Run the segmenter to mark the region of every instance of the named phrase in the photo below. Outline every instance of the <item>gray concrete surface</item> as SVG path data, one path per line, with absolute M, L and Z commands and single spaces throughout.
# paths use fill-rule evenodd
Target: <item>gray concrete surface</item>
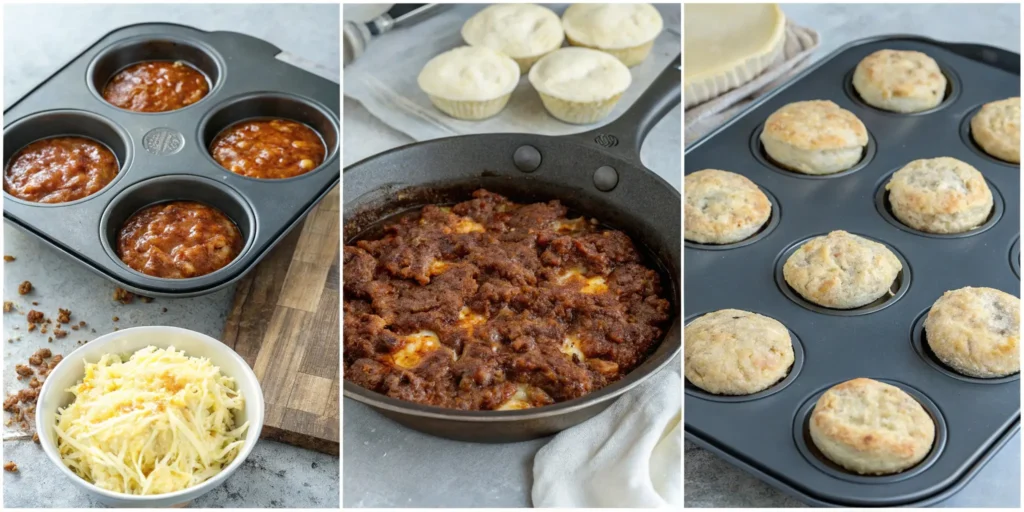
M 394 423 L 361 404 L 345 399 L 343 405 L 343 454 L 344 458 L 343 507 L 526 507 L 531 505 L 532 469 L 534 454 L 546 443 L 546 439 L 503 445 L 475 444 L 452 441 L 425 435 Z M 343 165 L 348 165 L 385 150 L 413 142 L 408 136 L 382 123 L 356 101 L 344 98 Z M 641 157 L 645 164 L 677 188 L 681 188 L 681 108 L 675 108 L 654 128 L 643 145 Z
M 68 5 L 9 5 L 4 7 L 4 102 L 7 106 L 106 33 L 120 26 L 147 21 L 179 22 L 207 30 L 233 30 L 266 39 L 284 50 L 336 71 L 340 68 L 339 45 L 339 7 L 334 5 L 155 5 L 106 6 Z M 3 315 L 4 392 L 17 389 L 23 385 L 14 379 L 13 367 L 43 345 L 58 353 L 70 353 L 80 340 L 88 340 L 118 328 L 145 325 L 169 325 L 185 327 L 219 337 L 233 296 L 233 288 L 190 299 L 158 299 L 151 303 L 118 304 L 111 299 L 114 285 L 4 222 L 3 252 L 18 259 L 4 265 L 4 300 L 15 300 L 20 311 Z M 339 507 L 339 458 L 279 443 L 262 440 L 241 469 L 222 486 L 196 501 L 192 506 L 244 508 L 259 507 Z M 3 460 L 15 460 L 21 470 L 15 474 L 4 472 L 4 507 L 83 507 L 97 505 L 63 477 L 39 448 L 16 429 L 4 427 Z M 71 308 L 74 321 L 87 321 L 87 330 L 71 331 L 67 338 L 47 343 L 47 335 L 25 332 L 24 312 L 33 307 L 51 316 L 60 308 Z M 36 290 L 25 297 L 17 295 L 17 285 L 26 279 L 32 282 Z
M 898 4 L 873 5 L 821 4 L 787 4 L 782 7 L 789 18 L 804 26 L 813 28 L 821 34 L 822 44 L 810 61 L 816 61 L 850 41 L 875 35 L 899 33 L 911 33 L 954 42 L 970 42 L 994 45 L 1020 53 L 1020 4 L 992 5 L 979 4 L 961 5 L 931 4 L 904 5 Z M 791 507 L 804 506 L 800 502 L 776 490 L 690 442 L 686 442 L 684 449 L 684 492 L 686 507 Z M 963 490 L 938 506 L 945 507 L 1020 507 L 1021 443 L 1019 432 Z

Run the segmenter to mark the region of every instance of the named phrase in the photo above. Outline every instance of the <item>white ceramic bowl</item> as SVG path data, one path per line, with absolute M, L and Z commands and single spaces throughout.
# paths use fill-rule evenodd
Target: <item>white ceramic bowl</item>
M 64 358 L 45 380 L 37 401 L 36 425 L 42 447 L 49 458 L 70 480 L 87 491 L 104 504 L 114 507 L 165 507 L 182 506 L 222 484 L 247 458 L 258 440 L 264 421 L 265 405 L 261 388 L 254 372 L 240 356 L 217 339 L 187 329 L 163 326 L 149 326 L 124 329 L 100 337 L 80 347 Z M 85 361 L 96 362 L 102 355 L 110 353 L 129 354 L 151 345 L 160 348 L 172 346 L 190 356 L 207 358 L 226 375 L 234 379 L 245 400 L 244 417 L 249 423 L 244 444 L 235 459 L 223 471 L 199 485 L 173 493 L 145 496 L 130 495 L 102 489 L 76 475 L 61 461 L 56 444 L 55 422 L 57 409 L 70 403 L 75 396 L 65 390 L 75 385 L 83 378 Z

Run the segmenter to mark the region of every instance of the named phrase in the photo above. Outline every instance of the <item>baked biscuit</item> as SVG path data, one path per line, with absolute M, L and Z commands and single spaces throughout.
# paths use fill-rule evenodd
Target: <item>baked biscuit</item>
M 684 180 L 685 198 L 685 239 L 699 243 L 714 244 L 725 244 L 737 242 L 748 238 L 759 230 L 771 216 L 771 204 L 766 195 L 750 179 L 735 173 L 712 169 L 704 169 L 687 175 Z
M 809 432 L 814 444 L 828 459 L 849 470 L 861 474 L 879 475 L 897 473 L 914 466 L 924 459 L 930 451 L 935 439 L 935 424 L 933 419 L 917 400 L 898 387 L 866 378 L 857 378 L 833 386 L 819 398 L 810 417 Z
M 925 321 L 924 327 L 929 347 L 941 361 L 961 374 L 982 378 L 992 378 L 1006 376 L 1019 372 L 1020 366 L 1019 342 L 1020 338 L 1020 299 L 1004 292 L 990 288 L 966 287 L 944 293 L 932 306 Z
M 826 236 L 815 237 L 802 245 L 785 262 L 783 270 L 785 281 L 806 300 L 822 306 L 838 309 L 850 309 L 867 305 L 887 294 L 902 268 L 901 261 L 884 245 L 841 230 L 831 232 Z
M 1005 161 L 1020 164 L 1020 120 L 1021 116 L 1020 97 L 1014 97 L 985 104 L 971 120 L 971 134 L 973 139 L 985 152 L 994 157 Z
M 816 175 L 832 174 L 849 169 L 858 163 L 868 142 L 867 131 L 861 120 L 852 113 L 827 100 L 793 102 L 782 107 L 768 117 L 760 138 L 766 152 L 775 162 L 788 169 L 807 174 Z
M 987 220 L 993 207 L 993 195 L 982 175 L 975 167 L 954 158 L 941 157 L 912 161 L 893 174 L 886 186 L 889 195 L 888 200 L 894 216 L 907 226 L 926 232 L 944 234 L 965 232 L 977 227 Z
M 686 325 L 684 333 L 685 343 L 684 356 L 686 378 L 693 384 L 710 393 L 726 395 L 748 395 L 767 389 L 785 377 L 794 363 L 794 353 L 789 332 L 783 324 L 771 318 L 754 313 L 733 309 L 725 309 L 706 314 Z
M 938 106 L 945 97 L 947 79 L 933 59 L 924 53 L 914 51 L 880 50 L 864 58 L 856 67 L 853 78 L 853 85 L 860 96 L 867 104 L 884 110 L 902 113 L 911 113 L 924 111 Z

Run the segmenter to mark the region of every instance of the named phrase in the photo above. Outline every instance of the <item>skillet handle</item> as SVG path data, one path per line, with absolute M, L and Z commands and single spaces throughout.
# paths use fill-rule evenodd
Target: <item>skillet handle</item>
M 606 152 L 616 153 L 639 162 L 641 145 L 649 132 L 665 115 L 681 102 L 681 56 L 680 54 L 661 72 L 655 80 L 624 114 L 610 123 L 597 129 L 578 135 L 591 143 L 599 146 Z

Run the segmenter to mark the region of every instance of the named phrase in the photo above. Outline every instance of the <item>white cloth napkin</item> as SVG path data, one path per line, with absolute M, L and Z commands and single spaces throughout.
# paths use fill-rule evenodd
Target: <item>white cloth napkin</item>
M 560 433 L 537 453 L 534 464 L 533 506 L 538 507 L 592 508 L 597 507 L 682 507 L 681 468 L 682 450 L 681 395 L 682 383 L 678 372 L 667 368 L 617 401 L 595 418 Z
M 633 81 L 611 114 L 602 122 L 586 127 L 563 123 L 547 114 L 536 92 L 524 75 L 504 111 L 489 119 L 481 121 L 462 121 L 447 116 L 436 109 L 417 85 L 418 74 L 427 61 L 441 53 L 464 44 L 460 32 L 463 23 L 486 4 L 475 4 L 454 6 L 414 25 L 397 29 L 372 40 L 365 53 L 344 70 L 344 95 L 360 102 L 368 111 L 388 125 L 419 141 L 471 133 L 503 133 L 510 132 L 561 135 L 579 132 L 599 126 L 616 118 L 631 105 L 669 63 L 681 52 L 680 4 L 657 4 L 664 21 L 664 29 L 657 39 L 648 60 L 631 69 Z M 568 4 L 544 4 L 560 15 Z

